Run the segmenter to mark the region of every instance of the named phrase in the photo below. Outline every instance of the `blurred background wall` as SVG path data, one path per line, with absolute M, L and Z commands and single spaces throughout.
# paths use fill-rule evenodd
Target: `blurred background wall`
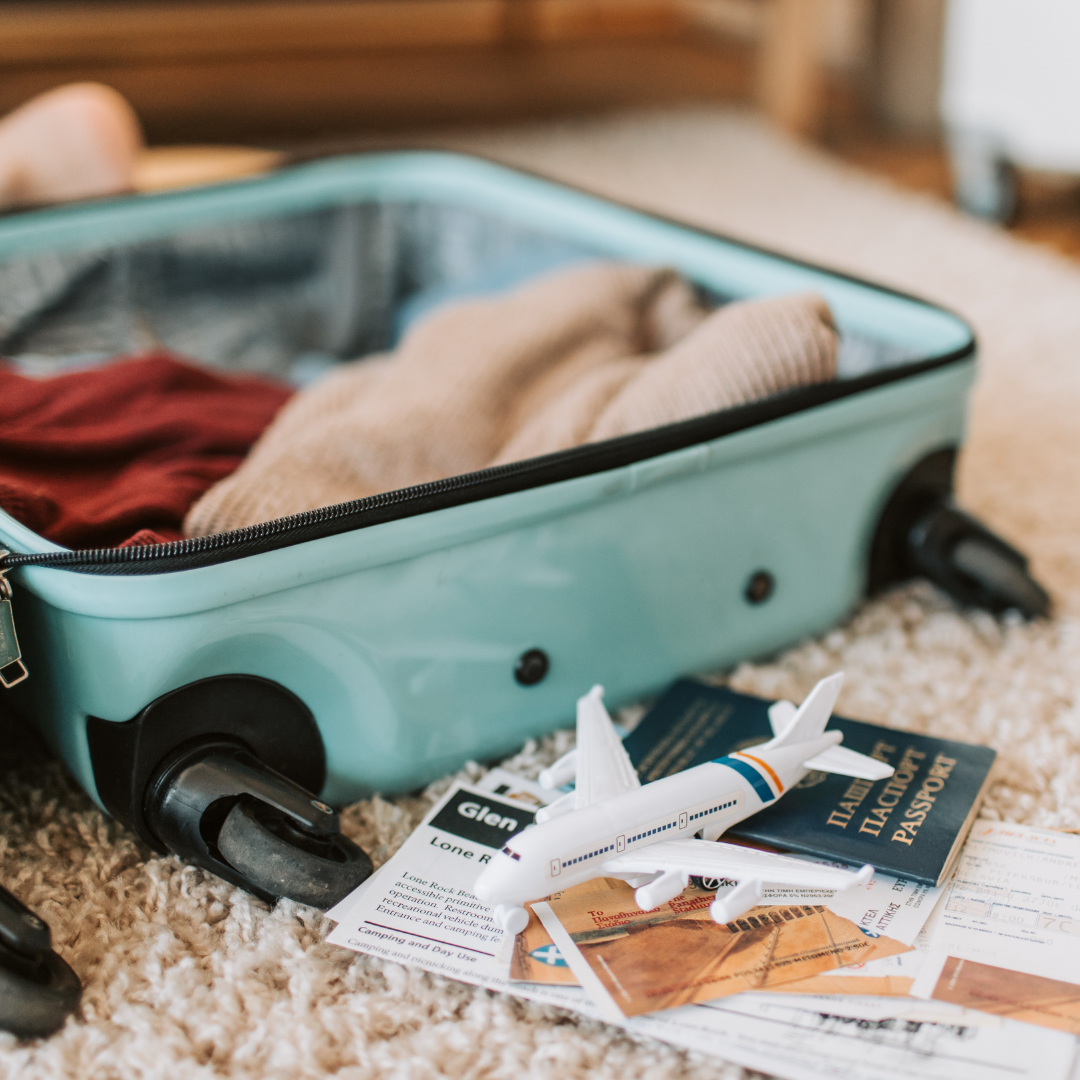
M 32 0 L 0 0 L 0 113 L 55 85 L 80 80 L 107 82 L 133 102 L 151 144 L 240 142 L 306 152 L 414 138 L 417 129 L 522 120 L 631 107 L 727 102 L 755 108 L 781 127 L 910 188 L 956 198 L 964 208 L 1080 257 L 1080 21 L 1078 0 Z
M 88 79 L 112 84 L 136 105 L 152 141 L 227 139 L 296 140 L 436 124 L 486 122 L 623 106 L 721 100 L 759 103 L 776 121 L 799 133 L 819 134 L 872 117 L 921 134 L 935 128 L 944 0 L 293 0 L 35 0 L 31 3 L 0 0 L 0 110 L 61 82 Z

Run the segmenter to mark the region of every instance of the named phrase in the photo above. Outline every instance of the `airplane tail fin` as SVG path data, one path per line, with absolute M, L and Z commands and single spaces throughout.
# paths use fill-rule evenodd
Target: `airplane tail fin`
M 768 710 L 768 716 L 774 737 L 779 736 L 784 731 L 796 714 L 797 708 L 793 703 L 787 700 L 778 700 L 771 705 Z
M 604 687 L 597 685 L 577 701 L 577 742 L 575 808 L 579 809 L 605 799 L 640 787 L 638 776 L 603 702 Z
M 843 682 L 843 672 L 838 672 L 819 681 L 784 727 L 769 744 L 771 748 L 778 748 L 815 740 L 821 735 L 831 715 Z M 785 718 L 777 709 L 778 715 L 774 720 L 770 709 L 770 718 L 776 726 Z
M 843 682 L 843 673 L 837 673 L 819 681 L 797 710 L 790 702 L 780 701 L 769 708 L 769 719 L 776 735 L 769 745 L 772 749 L 817 741 L 821 736 L 830 717 Z M 803 763 L 806 768 L 872 781 L 881 780 L 893 774 L 894 769 L 883 762 L 839 745 L 833 745 L 817 752 Z M 839 743 L 839 733 L 835 733 Z

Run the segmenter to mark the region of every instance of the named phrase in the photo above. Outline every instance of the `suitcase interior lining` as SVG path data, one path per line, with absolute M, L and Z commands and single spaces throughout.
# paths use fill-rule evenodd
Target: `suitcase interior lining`
M 20 256 L 0 265 L 0 353 L 29 375 L 46 376 L 161 346 L 214 367 L 279 376 L 303 386 L 335 363 L 390 348 L 408 323 L 437 303 L 499 289 L 583 259 L 607 256 L 606 252 L 500 215 L 451 204 L 414 201 L 370 201 L 176 232 L 168 237 L 74 252 Z M 843 330 L 837 376 L 851 378 L 921 359 L 914 349 Z M 730 298 L 702 288 L 707 301 L 720 305 Z

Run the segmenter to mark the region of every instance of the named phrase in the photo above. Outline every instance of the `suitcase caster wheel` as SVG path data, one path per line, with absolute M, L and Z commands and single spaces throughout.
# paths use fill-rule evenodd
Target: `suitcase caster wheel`
M 373 871 L 371 861 L 364 851 L 345 836 L 319 837 L 295 827 L 290 818 L 262 802 L 241 800 L 229 812 L 218 835 L 217 846 L 224 859 L 250 882 L 264 891 L 321 909 L 327 909 L 345 897 Z
M 1026 557 L 956 505 L 951 495 L 955 450 L 936 451 L 921 460 L 894 489 L 880 517 L 871 548 L 868 585 L 870 595 L 915 576 L 923 576 L 963 603 L 998 613 L 1013 608 L 1029 619 L 1048 615 L 1052 607 L 1051 597 L 1029 571 Z
M 173 853 L 272 903 L 282 897 L 322 909 L 333 906 L 372 874 L 372 863 L 364 851 L 340 833 L 338 816 L 332 809 L 234 743 L 213 742 L 181 750 L 165 760 L 148 787 L 145 820 L 156 837 Z
M 961 601 L 997 613 L 1013 607 L 1027 618 L 1045 617 L 1051 609 L 1051 598 L 1029 572 L 1026 557 L 955 506 L 950 500 L 942 500 L 929 508 L 911 527 L 907 539 L 909 556 L 915 568 Z
M 0 888 L 0 1028 L 23 1038 L 44 1037 L 57 1031 L 79 1003 L 82 988 L 78 978 L 67 963 L 52 951 L 48 927 L 5 889 Z

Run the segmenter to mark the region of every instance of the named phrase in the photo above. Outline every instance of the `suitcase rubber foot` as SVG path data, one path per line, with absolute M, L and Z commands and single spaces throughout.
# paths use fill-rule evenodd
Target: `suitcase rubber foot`
M 537 648 L 532 648 L 523 653 L 516 661 L 514 671 L 515 680 L 522 686 L 534 686 L 544 679 L 548 672 L 550 665 L 549 657 L 544 650 Z
M 744 595 L 747 601 L 752 604 L 764 603 L 772 596 L 775 589 L 775 578 L 768 570 L 758 570 L 749 577 L 744 590 Z

